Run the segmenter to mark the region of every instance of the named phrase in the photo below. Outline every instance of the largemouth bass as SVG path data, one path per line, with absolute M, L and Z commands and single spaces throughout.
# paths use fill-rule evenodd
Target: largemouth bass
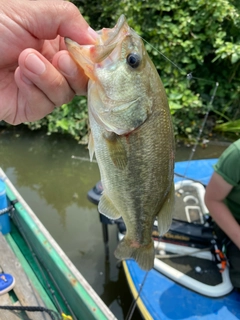
M 126 235 L 119 244 L 114 254 L 118 259 L 134 258 L 142 269 L 147 270 L 152 269 L 154 262 L 154 245 L 151 237 L 153 223 L 157 216 L 159 233 L 163 234 L 168 230 L 172 220 L 172 212 L 174 200 L 173 172 L 174 168 L 174 137 L 172 123 L 167 99 L 163 85 L 157 72 L 145 49 L 144 45 L 139 35 L 130 28 L 122 14 L 114 28 L 110 29 L 104 28 L 98 32 L 98 37 L 94 45 L 80 45 L 66 38 L 67 48 L 72 56 L 85 72 L 89 78 L 88 89 L 88 106 L 91 135 L 89 142 L 90 158 L 95 152 L 100 171 L 103 188 L 103 193 L 98 208 L 101 213 L 112 219 L 116 219 L 122 216 L 127 228 Z

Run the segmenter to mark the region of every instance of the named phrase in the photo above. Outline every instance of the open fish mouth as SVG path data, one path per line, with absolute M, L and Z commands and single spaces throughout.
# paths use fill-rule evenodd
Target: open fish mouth
M 108 38 L 105 42 L 104 40 L 104 45 L 107 46 L 111 44 L 112 45 L 113 43 L 111 42 L 116 41 L 117 45 L 118 37 L 126 21 L 125 16 L 123 15 L 121 15 L 115 27 L 108 32 Z M 101 35 L 107 30 L 110 30 L 108 29 L 103 28 L 103 29 L 97 32 L 100 36 Z M 126 34 L 127 36 L 127 33 Z

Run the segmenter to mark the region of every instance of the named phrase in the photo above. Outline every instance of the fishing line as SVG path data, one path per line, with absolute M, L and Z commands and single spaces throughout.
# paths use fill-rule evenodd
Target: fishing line
M 176 64 L 161 52 L 152 45 L 146 40 L 142 37 L 139 35 L 139 37 L 151 47 L 161 55 L 174 66 L 180 71 L 186 73 L 185 70 L 182 69 Z
M 85 161 L 95 163 L 97 163 L 97 160 L 94 159 L 90 160 L 91 159 L 87 157 L 83 157 L 72 155 L 71 157 L 72 159 L 76 159 L 81 161 Z
M 216 95 L 217 89 L 219 85 L 219 83 L 212 80 L 197 77 L 193 76 L 192 72 L 188 73 L 183 69 L 181 68 L 175 63 L 155 47 L 145 39 L 138 34 L 139 37 L 152 48 L 157 52 L 166 60 L 170 63 L 181 72 L 185 74 L 187 80 L 190 81 L 194 79 L 194 80 L 203 81 L 207 83 L 210 83 L 215 84 L 214 90 L 210 101 L 208 105 L 207 111 L 205 115 L 197 137 L 191 153 L 189 158 L 187 166 L 183 175 L 183 178 L 186 177 L 187 172 L 191 161 L 195 152 L 199 141 L 201 136 L 207 120 Z M 91 161 L 87 158 L 83 157 L 79 157 L 72 155 L 72 159 L 77 159 L 83 161 Z M 96 160 L 92 160 L 92 162 L 97 162 Z M 132 28 L 130 29 L 135 32 Z
M 142 39 L 145 42 L 152 48 L 162 56 L 163 56 L 163 58 L 169 62 L 182 73 L 184 73 L 185 74 L 188 81 L 191 81 L 192 79 L 200 81 L 205 81 L 203 82 L 215 84 L 214 90 L 209 103 L 208 104 L 207 110 L 204 117 L 202 124 L 200 128 L 191 152 L 184 172 L 183 177 L 186 178 L 188 169 L 190 164 L 191 159 L 192 160 L 202 134 L 211 109 L 216 95 L 217 90 L 219 86 L 219 83 L 212 80 L 201 78 L 196 77 L 192 75 L 192 72 L 188 73 L 183 69 L 181 68 L 175 63 L 152 45 L 146 40 L 139 35 Z
M 132 317 L 136 307 L 138 298 L 139 298 L 144 284 L 146 280 L 147 276 L 149 273 L 149 272 L 148 270 L 145 274 L 144 278 L 142 282 L 138 291 L 137 297 L 134 299 L 133 300 L 128 312 L 127 316 L 126 316 L 125 320 L 131 320 Z
M 211 97 L 210 103 L 208 105 L 207 111 L 205 115 L 201 126 L 198 133 L 196 140 L 189 157 L 186 168 L 185 169 L 183 176 L 186 177 L 187 173 L 190 163 L 193 158 L 195 152 L 197 148 L 198 143 L 202 134 L 204 128 L 212 106 L 213 102 L 215 98 L 216 94 L 219 84 L 218 82 L 215 83 L 215 87 L 213 93 L 213 94 Z
M 185 75 L 187 81 L 195 80 L 202 81 L 206 83 L 210 83 L 215 85 L 210 101 L 208 105 L 207 110 L 200 128 L 194 145 L 191 152 L 190 157 L 189 157 L 187 166 L 183 175 L 180 175 L 184 178 L 186 178 L 186 176 L 189 166 L 197 147 L 199 141 L 206 123 L 210 111 L 214 101 L 219 83 L 212 80 L 197 77 L 193 76 L 192 72 L 187 73 L 185 70 L 180 67 L 160 51 L 157 49 L 151 44 L 149 42 L 139 35 L 139 37 L 159 54 L 167 61 L 171 64 L 177 69 L 184 75 Z M 125 320 L 129 320 L 131 319 L 137 304 L 137 301 L 140 296 L 142 289 L 148 275 L 149 271 L 145 273 L 145 275 L 143 280 L 141 284 L 136 298 L 134 299 L 133 300 L 128 312 L 127 316 Z M 84 157 L 79 157 L 72 155 L 72 159 L 77 159 L 83 161 L 88 161 L 90 160 Z M 183 255 L 175 255 L 176 257 L 179 256 L 185 256 Z M 165 258 L 168 257 L 167 255 Z M 178 175 L 177 172 L 176 175 Z
M 219 83 L 212 80 L 201 78 L 196 77 L 192 75 L 192 72 L 188 73 L 183 69 L 181 68 L 175 63 L 161 52 L 152 45 L 146 40 L 139 35 L 145 43 L 146 43 L 157 52 L 166 60 L 169 62 L 182 73 L 186 74 L 186 79 L 189 81 L 193 80 L 203 81 L 207 83 L 211 83 L 215 85 L 210 101 L 208 105 L 207 110 L 200 128 L 194 145 L 188 160 L 187 166 L 183 175 L 183 178 L 186 178 L 186 175 L 191 161 L 195 152 L 204 128 L 209 115 L 209 113 L 213 104 L 219 84 Z M 146 280 L 147 275 L 149 271 L 145 274 L 145 275 L 144 279 L 141 285 L 137 296 L 133 301 L 126 318 L 125 320 L 129 320 L 133 317 L 132 316 L 137 304 L 137 300 L 139 297 L 144 284 Z
M 193 76 L 191 72 L 189 73 L 188 73 L 183 69 L 181 68 L 175 63 L 160 51 L 151 44 L 145 39 L 139 35 L 140 38 L 152 48 L 162 56 L 164 57 L 164 59 L 171 63 L 173 66 L 186 75 L 187 80 L 191 80 L 193 79 L 206 82 L 212 83 L 216 84 L 216 82 L 212 80 L 201 78 L 200 78 Z

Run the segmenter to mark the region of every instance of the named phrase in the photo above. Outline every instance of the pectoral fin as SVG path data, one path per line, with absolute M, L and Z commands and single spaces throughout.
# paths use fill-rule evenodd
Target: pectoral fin
M 173 182 L 170 190 L 162 207 L 158 215 L 158 226 L 159 234 L 161 235 L 165 234 L 168 230 L 172 222 L 172 214 L 174 206 L 175 194 L 174 184 Z
M 91 132 L 90 131 L 89 137 L 88 146 L 90 158 L 91 163 L 92 162 L 94 154 L 94 142 L 93 137 Z
M 128 161 L 127 156 L 127 154 L 123 144 L 122 143 L 120 137 L 116 134 L 112 132 L 107 132 L 103 134 L 103 136 L 105 139 L 108 149 L 110 157 L 114 165 L 119 169 L 124 169 L 126 166 Z
M 110 199 L 104 194 L 103 194 L 100 199 L 100 201 L 98 205 L 98 209 L 100 213 L 106 216 L 111 219 L 117 219 L 121 217 L 121 215 L 115 207 Z

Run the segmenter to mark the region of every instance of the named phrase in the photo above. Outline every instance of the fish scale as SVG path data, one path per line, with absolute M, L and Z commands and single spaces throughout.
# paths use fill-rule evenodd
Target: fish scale
M 154 259 L 154 245 L 151 237 L 153 222 L 157 217 L 160 234 L 166 233 L 171 223 L 174 198 L 173 171 L 174 167 L 174 137 L 171 117 L 165 91 L 160 78 L 144 47 L 142 40 L 128 25 L 124 16 L 121 16 L 113 29 L 106 29 L 100 32 L 95 44 L 86 46 L 79 45 L 69 39 L 65 39 L 67 47 L 72 56 L 86 72 L 89 77 L 88 94 L 88 105 L 91 134 L 89 142 L 90 156 L 95 152 L 100 171 L 103 188 L 103 193 L 98 208 L 101 213 L 112 219 L 116 219 L 122 216 L 127 228 L 125 237 L 119 244 L 114 254 L 118 259 L 134 258 L 142 269 L 148 270 L 153 267 Z

